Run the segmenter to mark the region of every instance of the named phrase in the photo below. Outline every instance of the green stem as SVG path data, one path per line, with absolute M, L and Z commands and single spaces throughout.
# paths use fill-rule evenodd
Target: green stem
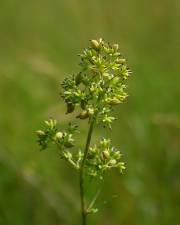
M 82 163 L 80 169 L 80 190 L 81 206 L 82 223 L 82 225 L 86 225 L 87 219 L 86 221 L 87 215 L 87 210 L 85 205 L 85 201 L 84 186 L 84 174 L 85 162 L 87 157 L 90 144 L 91 140 L 92 133 L 94 124 L 94 120 L 91 120 L 90 123 L 90 125 L 87 138 L 86 144 L 84 152 L 84 157 L 83 155 Z
M 87 209 L 87 213 L 91 212 L 90 211 L 93 207 L 102 189 L 99 189 L 93 198 L 89 205 Z

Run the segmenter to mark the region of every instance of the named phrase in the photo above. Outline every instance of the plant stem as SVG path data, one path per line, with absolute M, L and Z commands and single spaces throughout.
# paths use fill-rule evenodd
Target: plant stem
M 87 157 L 90 144 L 91 140 L 92 133 L 94 124 L 94 120 L 91 120 L 90 123 L 90 125 L 87 138 L 86 143 L 85 149 L 84 151 L 84 155 L 82 161 L 82 163 L 80 169 L 80 190 L 81 206 L 82 223 L 82 225 L 86 225 L 87 219 L 86 221 L 87 215 L 87 210 L 85 204 L 84 186 L 84 172 L 85 162 Z
M 101 191 L 101 189 L 99 189 L 93 198 L 89 205 L 87 209 L 87 214 L 89 211 L 90 210 L 91 210 L 97 199 Z

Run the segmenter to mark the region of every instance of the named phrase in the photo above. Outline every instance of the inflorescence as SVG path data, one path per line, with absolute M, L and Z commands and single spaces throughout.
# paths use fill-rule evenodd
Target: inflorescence
M 120 54 L 118 44 L 112 44 L 107 43 L 102 39 L 97 40 L 91 40 L 91 46 L 84 50 L 82 54 L 80 54 L 80 71 L 78 74 L 65 78 L 62 84 L 62 88 L 61 95 L 67 106 L 67 114 L 70 113 L 75 112 L 76 114 L 76 118 L 84 120 L 92 121 L 96 124 L 102 124 L 103 127 L 110 128 L 112 123 L 116 118 L 112 114 L 113 108 L 123 102 L 127 96 L 126 89 L 126 79 L 130 76 L 131 72 L 124 57 Z M 74 134 L 77 132 L 77 126 L 70 123 L 69 124 L 67 129 L 63 131 L 59 129 L 56 120 L 51 119 L 45 122 L 45 126 L 43 130 L 37 130 L 38 141 L 42 149 L 46 149 L 52 143 L 56 145 L 59 151 L 60 157 L 70 163 L 75 169 L 79 170 L 84 156 L 84 151 L 75 148 Z M 90 146 L 85 162 L 85 174 L 90 177 L 103 179 L 104 172 L 117 167 L 121 173 L 125 168 L 124 162 L 121 161 L 121 155 L 120 151 L 111 145 L 111 139 L 102 138 L 96 145 Z M 78 108 L 78 114 L 76 111 Z

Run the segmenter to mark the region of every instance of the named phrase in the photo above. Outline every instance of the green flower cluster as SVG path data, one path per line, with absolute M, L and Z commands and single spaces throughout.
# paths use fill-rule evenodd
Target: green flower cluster
M 66 148 L 70 148 L 74 146 L 73 144 L 74 140 L 72 137 L 73 135 L 77 130 L 77 126 L 70 123 L 66 131 L 58 131 L 57 125 L 57 121 L 52 119 L 45 121 L 45 126 L 43 130 L 40 130 L 36 131 L 36 132 L 38 136 L 38 142 L 39 144 L 42 148 L 42 150 L 46 149 L 50 143 L 56 144 L 61 150 L 64 150 Z
M 88 119 L 90 124 L 92 123 L 102 123 L 104 127 L 111 128 L 111 124 L 116 118 L 112 114 L 113 107 L 123 102 L 127 96 L 125 83 L 131 72 L 127 65 L 126 60 L 124 59 L 119 51 L 119 47 L 117 44 L 111 45 L 102 39 L 97 40 L 91 40 L 91 45 L 86 49 L 83 52 L 80 56 L 81 59 L 80 64 L 81 69 L 78 74 L 65 78 L 62 84 L 62 92 L 61 94 L 67 106 L 67 113 L 72 113 L 78 106 L 80 109 L 80 113 L 76 114 L 76 117 L 80 119 Z M 77 130 L 77 126 L 70 124 L 64 132 L 58 129 L 56 120 L 51 119 L 45 122 L 43 130 L 37 130 L 38 142 L 42 149 L 46 149 L 51 143 L 57 146 L 61 158 L 70 163 L 75 169 L 80 170 L 83 165 L 85 170 L 85 174 L 92 178 L 98 177 L 102 180 L 104 172 L 109 170 L 112 168 L 118 168 L 121 173 L 125 169 L 125 165 L 121 160 L 121 152 L 111 145 L 110 139 L 101 139 L 97 145 L 91 146 L 89 142 L 87 153 L 83 151 L 74 148 L 74 135 Z
M 95 145 L 92 147 L 90 147 L 87 158 L 86 165 L 85 164 L 87 175 L 91 177 L 98 177 L 103 180 L 103 176 L 104 172 L 109 170 L 113 168 L 118 168 L 121 174 L 125 168 L 125 166 L 124 162 L 120 162 L 122 154 L 116 148 L 111 145 L 111 141 L 112 140 L 103 138 L 103 140 L 102 138 L 98 144 L 99 145 Z
M 70 148 L 74 147 L 74 140 L 73 136 L 76 131 L 77 133 L 77 126 L 73 125 L 70 122 L 67 130 L 63 131 L 59 131 L 56 120 L 51 119 L 44 122 L 44 129 L 36 131 L 38 138 L 38 142 L 42 149 L 43 150 L 48 148 L 49 144 L 53 144 L 57 146 L 59 153 L 60 157 L 70 163 L 75 169 L 79 170 L 84 156 L 84 151 L 78 150 L 80 151 L 75 151 L 74 149 L 70 150 Z M 103 175 L 105 171 L 109 170 L 112 168 L 119 168 L 119 171 L 122 173 L 125 168 L 124 162 L 120 161 L 121 157 L 121 153 L 115 147 L 111 146 L 111 139 L 102 138 L 98 144 L 91 147 L 89 149 L 86 162 L 85 161 L 86 174 L 91 178 L 100 177 L 98 178 L 103 179 Z
M 95 40 L 91 40 L 91 46 L 83 51 L 84 52 L 80 55 L 81 61 L 80 60 L 81 71 L 76 75 L 71 76 L 65 79 L 62 84 L 63 89 L 62 96 L 64 100 L 67 105 L 67 113 L 72 113 L 78 105 L 79 107 L 80 105 L 81 111 L 76 117 L 82 119 L 93 118 L 98 122 L 102 122 L 105 127 L 111 127 L 111 124 L 115 119 L 111 114 L 113 106 L 117 105 L 123 102 L 127 96 L 125 83 L 131 72 L 127 65 L 126 60 L 124 59 L 119 51 L 119 48 L 117 44 L 111 45 L 103 40 L 104 39 L 99 39 L 99 41 Z
M 66 149 L 72 148 L 74 145 L 74 140 L 73 136 L 76 131 L 77 133 L 77 126 L 70 123 L 69 124 L 68 128 L 64 131 L 59 131 L 58 127 L 57 126 L 57 121 L 52 119 L 49 120 L 44 122 L 44 128 L 45 129 L 36 131 L 38 138 L 38 142 L 41 147 L 42 151 L 43 150 L 49 147 L 49 144 L 53 144 L 56 145 L 59 150 L 60 157 L 68 161 L 76 168 L 76 166 L 72 160 L 72 153 L 68 150 Z

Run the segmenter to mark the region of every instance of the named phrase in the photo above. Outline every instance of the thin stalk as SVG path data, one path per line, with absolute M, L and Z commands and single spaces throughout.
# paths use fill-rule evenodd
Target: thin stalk
M 87 212 L 88 214 L 94 205 L 102 189 L 100 188 L 95 195 L 89 205 L 87 209 Z
M 87 219 L 86 221 L 87 215 L 87 210 L 85 204 L 84 186 L 84 174 L 85 162 L 87 157 L 90 144 L 91 140 L 92 133 L 94 124 L 94 120 L 91 120 L 90 123 L 88 134 L 85 147 L 84 154 L 82 161 L 82 163 L 80 169 L 80 190 L 81 206 L 81 211 L 82 221 L 82 225 L 86 225 L 87 223 Z

